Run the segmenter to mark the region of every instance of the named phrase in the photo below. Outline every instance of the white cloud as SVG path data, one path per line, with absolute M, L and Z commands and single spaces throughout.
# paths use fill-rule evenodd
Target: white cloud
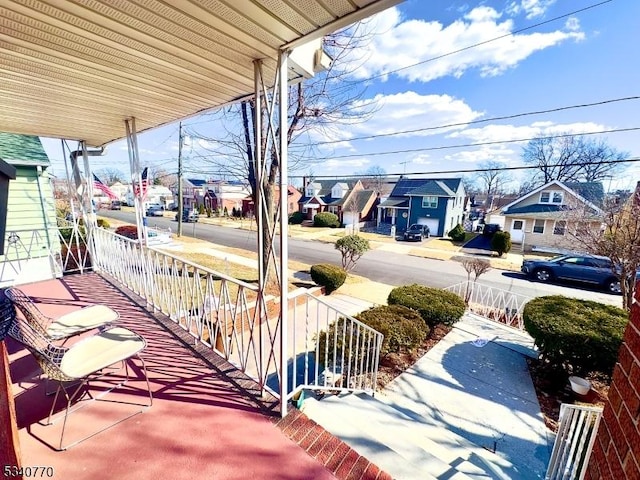
M 354 142 L 348 142 L 353 138 L 413 130 L 448 124 L 463 124 L 481 117 L 483 113 L 474 110 L 462 100 L 446 95 L 422 95 L 412 91 L 408 91 L 390 95 L 377 95 L 373 100 L 377 106 L 376 112 L 366 121 L 357 120 L 350 124 L 339 123 L 334 128 L 321 132 L 311 132 L 315 141 L 342 142 L 319 146 L 325 149 L 349 148 L 353 150 Z M 463 128 L 463 125 L 459 127 L 450 127 L 446 129 L 428 130 L 389 137 L 395 139 L 406 137 L 426 136 L 439 135 L 445 132 Z M 371 104 L 372 99 L 366 99 L 354 105 L 355 109 Z M 358 141 L 358 146 L 364 145 Z
M 348 169 L 352 170 L 358 170 L 363 168 L 369 166 L 371 162 L 365 158 L 354 158 L 350 159 L 331 159 L 327 160 L 322 163 L 322 171 L 331 171 Z
M 508 5 L 506 10 L 508 14 L 515 15 L 524 14 L 528 20 L 530 19 L 544 15 L 548 9 L 557 1 L 555 0 L 523 0 L 519 2 L 514 1 Z
M 366 78 L 402 69 L 393 74 L 408 80 L 424 82 L 448 76 L 460 77 L 468 71 L 475 69 L 484 77 L 498 75 L 515 66 L 536 52 L 570 40 L 579 41 L 585 37 L 576 19 L 569 19 L 564 29 L 543 33 L 535 32 L 510 35 L 514 28 L 514 20 L 507 18 L 501 21 L 502 14 L 489 6 L 479 6 L 468 12 L 461 18 L 445 26 L 439 22 L 414 19 L 403 21 L 397 8 L 388 9 L 376 16 L 375 23 L 378 33 L 369 46 L 369 59 L 353 72 L 357 78 Z M 532 3 L 527 5 L 530 11 L 537 11 Z M 538 7 L 549 2 L 538 2 Z M 505 37 L 494 41 L 488 41 L 498 37 Z

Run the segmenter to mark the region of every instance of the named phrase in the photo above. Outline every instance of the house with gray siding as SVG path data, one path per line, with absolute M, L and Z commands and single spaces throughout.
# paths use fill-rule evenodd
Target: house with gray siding
M 4 133 L 0 133 L 0 159 L 16 168 L 16 178 L 10 182 L 4 243 L 4 254 L 0 256 L 0 286 L 25 283 L 61 276 L 59 264 L 60 245 L 56 217 L 56 212 L 51 179 L 48 170 L 51 164 L 41 143 L 39 137 Z

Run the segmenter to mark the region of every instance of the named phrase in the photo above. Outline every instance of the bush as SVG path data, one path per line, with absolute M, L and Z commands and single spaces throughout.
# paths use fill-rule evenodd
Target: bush
M 306 215 L 299 211 L 297 211 L 290 214 L 289 219 L 289 223 L 292 224 L 296 225 L 301 224 L 304 220 Z
M 102 218 L 98 218 L 97 221 L 97 226 L 103 228 L 108 229 L 110 228 L 110 224 L 107 220 Z
M 427 328 L 419 313 L 409 308 L 399 305 L 372 307 L 354 317 L 384 335 L 381 351 L 381 355 L 385 356 L 390 353 L 398 353 L 410 351 L 414 351 L 424 341 L 430 330 Z
M 457 224 L 453 229 L 449 231 L 448 235 L 453 241 L 457 242 L 461 242 L 465 240 L 466 236 L 466 234 L 463 228 L 460 224 Z
M 138 238 L 138 234 L 137 227 L 133 225 L 125 225 L 118 227 L 115 232 L 116 234 L 130 239 L 137 240 Z
M 68 243 L 71 241 L 76 241 L 77 238 L 74 235 L 72 239 L 73 231 L 73 227 L 65 227 L 59 229 L 60 234 L 64 241 Z M 84 226 L 78 226 L 78 234 L 81 239 L 85 239 L 86 235 L 86 231 Z
M 562 369 L 571 374 L 585 375 L 592 372 L 599 372 L 609 376 L 617 360 L 618 352 L 628 320 L 628 313 L 622 309 L 592 301 L 574 299 L 558 295 L 535 298 L 526 304 L 523 313 L 525 329 L 533 337 L 543 359 L 552 367 Z
M 349 372 L 352 377 L 356 377 L 369 370 L 375 357 L 375 345 L 370 335 L 360 335 L 354 321 L 342 317 L 329 325 L 327 331 L 321 331 L 314 339 L 317 345 L 318 361 L 322 369 L 326 368 L 330 370 Z
M 428 327 L 432 328 L 439 324 L 451 326 L 461 318 L 465 311 L 465 303 L 459 296 L 451 292 L 439 289 L 416 284 L 398 287 L 392 290 L 389 295 L 387 301 L 389 305 L 401 305 L 418 311 L 424 321 Z
M 322 212 L 315 215 L 313 221 L 314 219 L 314 227 L 329 227 L 333 228 L 341 226 L 337 215 L 329 212 Z
M 497 252 L 500 257 L 505 253 L 508 253 L 511 249 L 512 246 L 510 234 L 509 232 L 501 231 L 496 231 L 491 240 L 491 249 Z
M 347 235 L 337 240 L 334 247 L 341 252 L 342 260 L 342 268 L 348 272 L 354 267 L 356 263 L 366 251 L 370 250 L 370 245 L 368 240 L 358 235 Z
M 329 264 L 319 264 L 317 265 L 313 265 L 310 270 L 312 280 L 317 284 L 324 287 L 327 295 L 339 288 L 345 281 L 347 275 L 345 271 L 339 267 Z

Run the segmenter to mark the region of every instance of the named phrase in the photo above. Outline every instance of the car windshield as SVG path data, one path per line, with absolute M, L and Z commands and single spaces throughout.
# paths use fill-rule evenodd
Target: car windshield
M 419 230 L 423 227 L 422 226 L 418 224 L 414 224 L 410 226 L 409 230 Z
M 554 257 L 548 261 L 551 262 L 556 263 L 566 259 L 567 258 L 569 258 L 565 255 L 561 255 Z

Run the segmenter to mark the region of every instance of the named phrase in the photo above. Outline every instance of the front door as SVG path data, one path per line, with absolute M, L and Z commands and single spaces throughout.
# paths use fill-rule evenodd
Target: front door
M 515 243 L 522 243 L 523 238 L 524 226 L 524 220 L 514 219 L 512 222 L 511 230 L 510 228 L 511 241 Z

